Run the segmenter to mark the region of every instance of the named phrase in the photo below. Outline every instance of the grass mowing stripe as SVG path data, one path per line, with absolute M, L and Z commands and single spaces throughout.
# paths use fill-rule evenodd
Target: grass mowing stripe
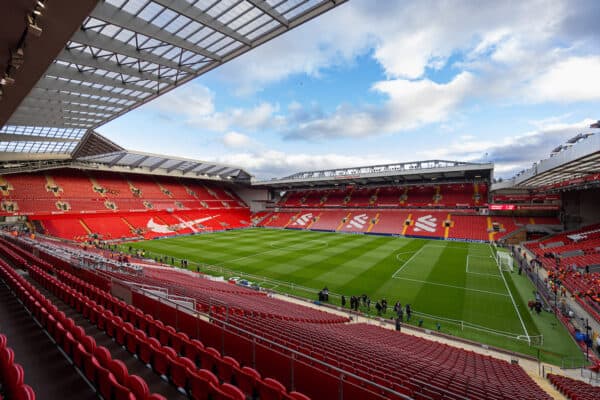
M 517 306 L 511 291 L 506 280 L 502 271 L 500 265 L 498 265 L 498 268 L 505 286 L 510 296 L 513 305 L 521 324 L 526 337 L 527 337 L 529 342 L 529 334 L 526 327 L 522 317 Z M 490 251 L 492 254 L 493 257 L 494 255 L 493 251 L 490 244 Z
M 413 255 L 406 261 L 392 274 L 392 278 L 396 278 L 401 271 L 408 265 L 409 265 L 412 260 L 424 249 L 425 245 L 424 243 L 419 249 L 415 251 Z

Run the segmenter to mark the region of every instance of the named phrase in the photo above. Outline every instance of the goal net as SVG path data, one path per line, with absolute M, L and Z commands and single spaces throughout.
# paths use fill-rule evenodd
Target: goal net
M 512 272 L 513 270 L 513 259 L 510 253 L 500 251 L 496 251 L 496 261 L 498 265 L 502 271 L 507 271 Z

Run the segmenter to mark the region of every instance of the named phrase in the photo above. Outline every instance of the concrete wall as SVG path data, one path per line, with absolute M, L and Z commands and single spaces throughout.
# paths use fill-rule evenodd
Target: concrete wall
M 235 191 L 250 208 L 251 212 L 257 212 L 265 210 L 265 201 L 270 200 L 269 195 L 269 191 L 264 189 L 256 189 L 248 187 L 234 186 Z
M 567 226 L 567 229 L 574 229 L 584 225 L 587 225 L 600 222 L 600 189 L 596 188 L 586 190 L 565 192 L 562 197 L 562 202 L 565 214 Z

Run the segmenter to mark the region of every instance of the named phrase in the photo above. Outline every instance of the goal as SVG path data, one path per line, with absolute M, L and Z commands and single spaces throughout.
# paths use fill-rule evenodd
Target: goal
M 512 272 L 513 270 L 513 259 L 510 253 L 505 252 L 501 251 L 497 251 L 496 254 L 496 261 L 498 265 L 502 271 L 507 271 Z

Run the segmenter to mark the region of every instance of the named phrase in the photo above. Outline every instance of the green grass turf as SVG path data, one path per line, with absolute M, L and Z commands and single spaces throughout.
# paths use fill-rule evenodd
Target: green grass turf
M 544 335 L 542 360 L 559 364 L 562 357 L 571 357 L 581 354 L 562 325 L 543 322 L 547 317 L 532 316 L 526 306 L 532 290 L 521 280 L 515 280 L 516 273 L 500 273 L 489 245 L 485 244 L 364 235 L 353 235 L 290 230 L 250 229 L 132 243 L 123 246 L 145 249 L 148 257 L 165 256 L 188 259 L 192 270 L 201 262 L 201 271 L 229 276 L 253 276 L 249 278 L 267 288 L 315 299 L 317 291 L 326 286 L 332 291 L 331 302 L 339 305 L 341 294 L 346 296 L 366 294 L 374 300 L 371 309 L 361 308 L 364 313 L 375 314 L 374 302 L 385 297 L 390 305 L 386 317 L 392 317 L 391 310 L 398 299 L 402 304 L 411 304 L 414 314 L 411 323 L 416 324 L 422 319 L 422 327 L 436 330 L 439 323 L 443 332 L 499 347 L 537 356 L 537 349 L 517 337 Z

